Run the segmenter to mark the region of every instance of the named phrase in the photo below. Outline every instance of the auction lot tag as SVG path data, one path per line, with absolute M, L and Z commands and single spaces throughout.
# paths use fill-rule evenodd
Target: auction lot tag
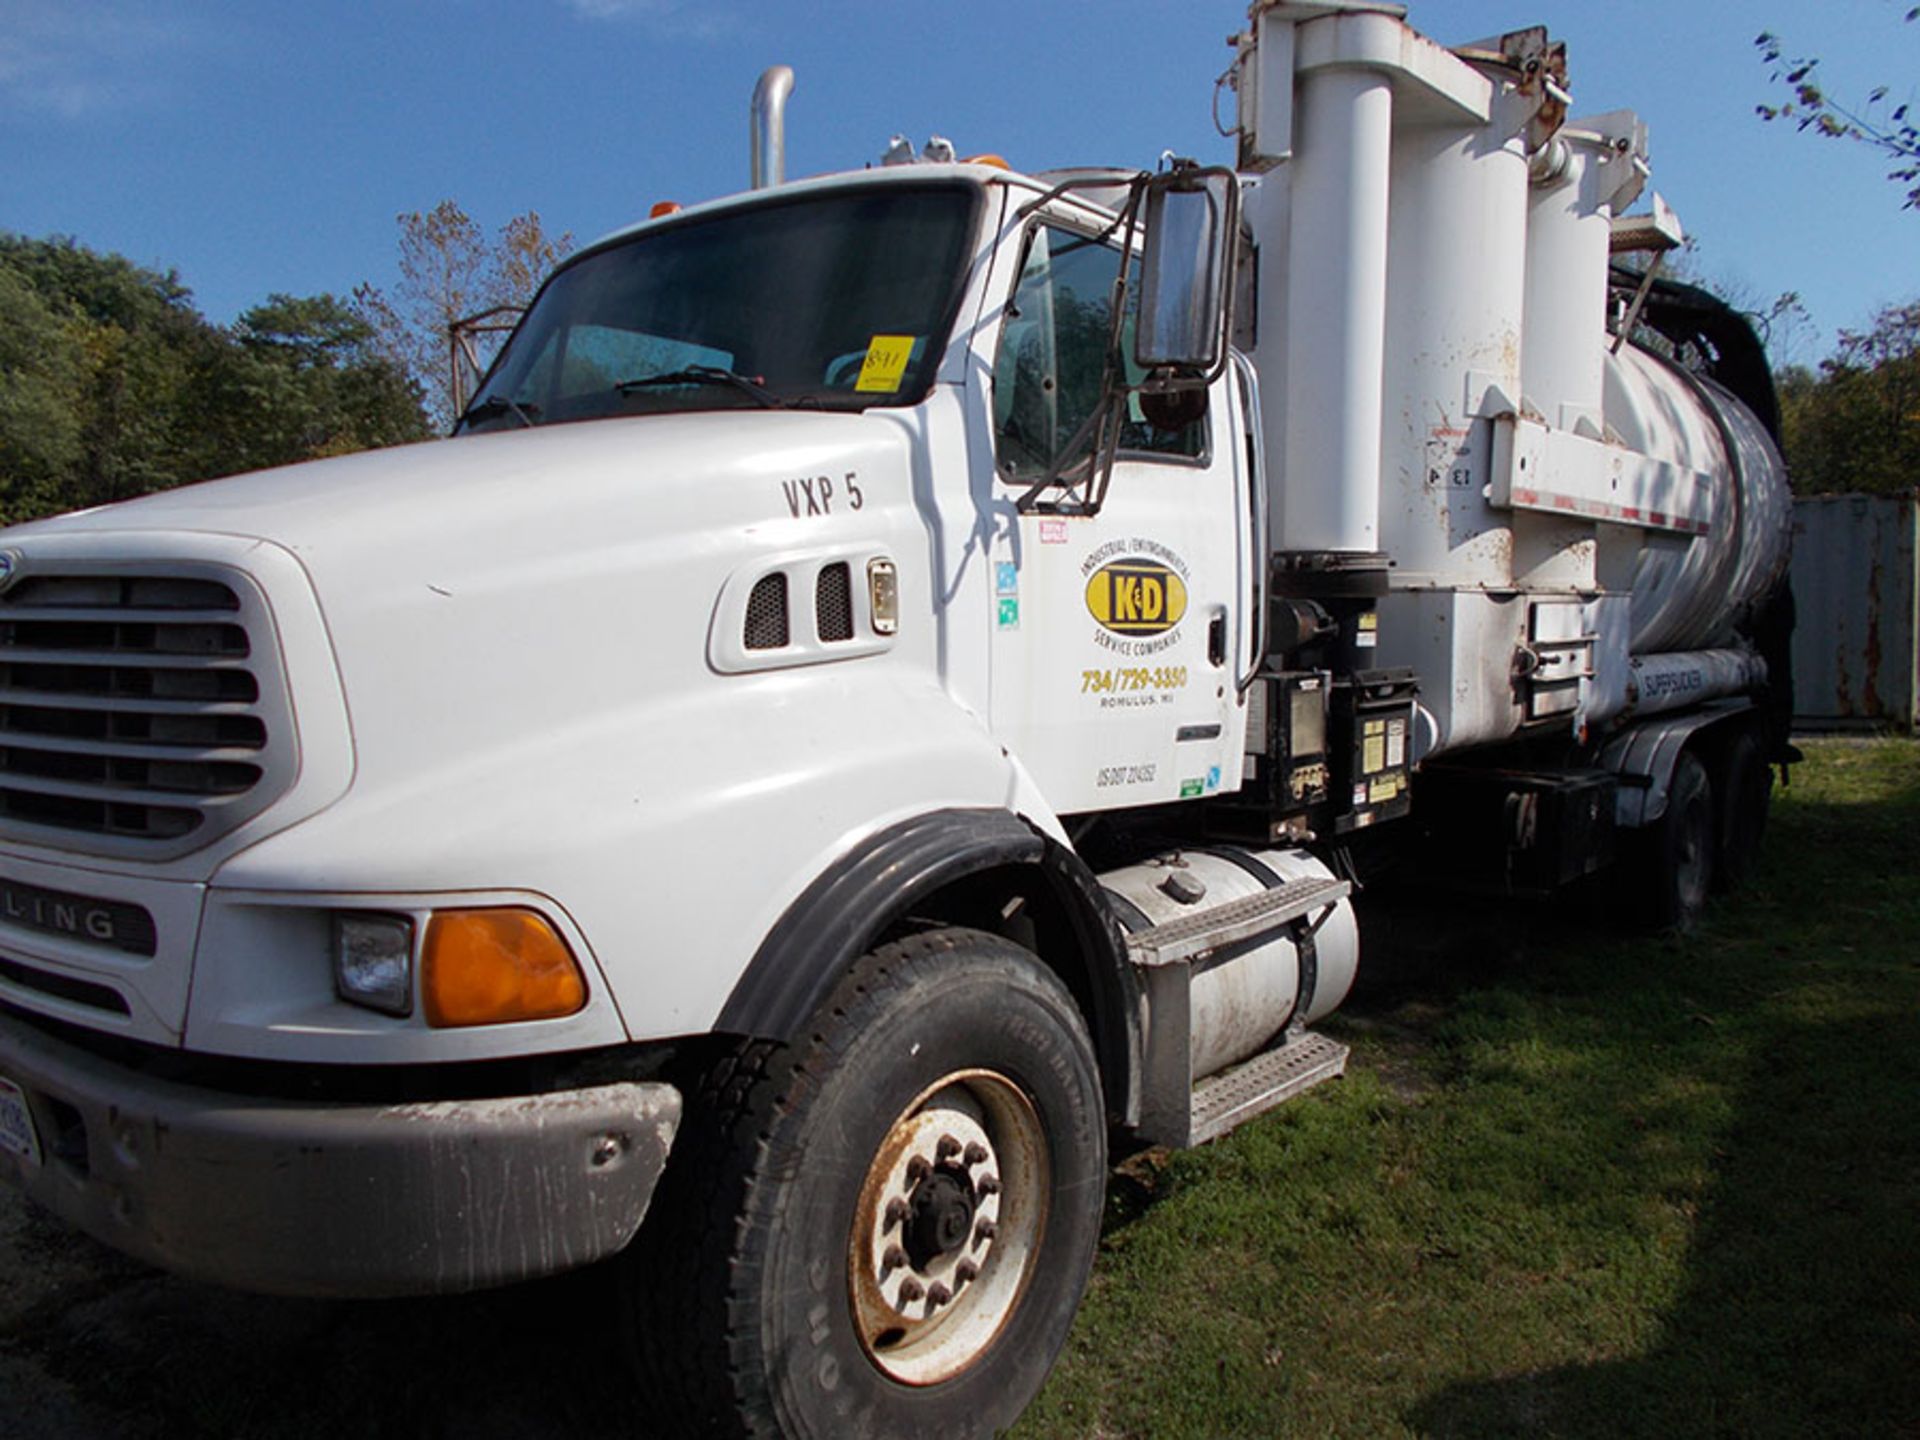
M 898 391 L 910 360 L 915 336 L 873 335 L 855 386 L 856 393 L 892 393 Z
M 19 1156 L 35 1167 L 40 1163 L 41 1155 L 32 1117 L 21 1086 L 0 1075 L 0 1150 Z

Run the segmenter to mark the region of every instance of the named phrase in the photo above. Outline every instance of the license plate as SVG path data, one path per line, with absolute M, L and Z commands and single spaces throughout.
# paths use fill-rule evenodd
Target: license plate
M 39 1165 L 41 1158 L 40 1148 L 32 1117 L 22 1087 L 0 1075 L 0 1150 L 19 1156 L 30 1165 Z

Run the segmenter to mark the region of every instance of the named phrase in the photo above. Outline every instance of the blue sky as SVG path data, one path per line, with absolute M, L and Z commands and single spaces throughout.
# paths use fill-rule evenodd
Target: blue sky
M 0 227 L 35 236 L 58 233 L 180 274 L 209 316 L 224 321 L 274 291 L 304 294 L 392 278 L 396 214 L 452 198 L 491 228 L 529 207 L 583 242 L 641 216 L 655 199 L 696 201 L 745 187 L 748 96 L 762 67 L 784 61 L 799 74 L 789 114 L 789 174 L 855 167 L 877 157 L 892 133 L 949 135 L 963 153 L 996 150 L 1024 169 L 1079 163 L 1152 164 L 1163 149 L 1227 159 L 1210 117 L 1211 88 L 1246 12 L 1232 0 L 982 0 L 947 5 L 716 0 L 249 0 L 0 0 Z M 1877 307 L 1920 297 L 1920 214 L 1903 210 L 1879 156 L 1760 123 L 1752 108 L 1771 95 L 1751 42 L 1765 28 L 1820 56 L 1831 93 L 1861 99 L 1878 83 L 1920 102 L 1920 24 L 1900 23 L 1909 0 L 1414 0 L 1410 21 L 1447 44 L 1543 22 L 1568 43 L 1575 114 L 1633 107 L 1651 125 L 1655 183 L 1699 240 L 1702 269 L 1756 301 L 1798 290 L 1814 324 L 1787 339 L 1791 359 L 1817 360 L 1839 326 L 1861 327 Z

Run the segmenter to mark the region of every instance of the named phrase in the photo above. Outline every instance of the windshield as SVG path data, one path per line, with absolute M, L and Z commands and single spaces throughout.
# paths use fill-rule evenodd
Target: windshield
M 969 184 L 863 186 L 730 211 L 653 230 L 583 257 L 555 274 L 503 351 L 458 427 L 468 431 L 665 411 L 786 406 L 839 410 L 917 403 L 931 383 L 959 299 L 979 192 Z

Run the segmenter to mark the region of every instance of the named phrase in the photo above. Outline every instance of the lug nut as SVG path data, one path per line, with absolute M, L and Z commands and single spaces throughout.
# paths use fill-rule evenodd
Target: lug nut
M 896 1245 L 887 1247 L 883 1254 L 881 1262 L 882 1270 L 882 1278 L 906 1263 L 906 1257 L 901 1247 Z
M 952 1293 L 944 1283 L 936 1282 L 928 1289 L 926 1300 L 927 1308 L 930 1312 L 950 1302 L 952 1298 Z
M 909 1208 L 904 1200 L 896 1197 L 888 1202 L 885 1210 L 884 1228 L 891 1229 L 903 1224 L 909 1213 Z
M 976 1183 L 977 1192 L 982 1196 L 989 1196 L 999 1193 L 1001 1187 L 998 1175 L 988 1174 L 980 1177 Z
M 955 1276 L 962 1284 L 969 1283 L 978 1277 L 980 1267 L 970 1258 L 963 1258 L 957 1264 L 955 1270 Z
M 976 1224 L 974 1232 L 974 1242 L 976 1247 L 983 1242 L 993 1239 L 997 1233 L 997 1225 L 992 1219 L 980 1218 Z
M 904 1304 L 922 1299 L 925 1294 L 924 1287 L 915 1279 L 910 1277 L 902 1282 L 899 1292 L 899 1303 Z
M 949 1134 L 943 1134 L 936 1143 L 936 1160 L 944 1161 L 961 1152 L 962 1146 L 960 1140 Z
M 988 1158 L 989 1153 L 985 1146 L 976 1141 L 968 1144 L 964 1152 L 964 1161 L 969 1167 L 977 1165 Z
M 931 1163 L 923 1156 L 915 1154 L 908 1162 L 906 1169 L 906 1175 L 909 1182 L 916 1184 L 927 1176 L 932 1168 Z

